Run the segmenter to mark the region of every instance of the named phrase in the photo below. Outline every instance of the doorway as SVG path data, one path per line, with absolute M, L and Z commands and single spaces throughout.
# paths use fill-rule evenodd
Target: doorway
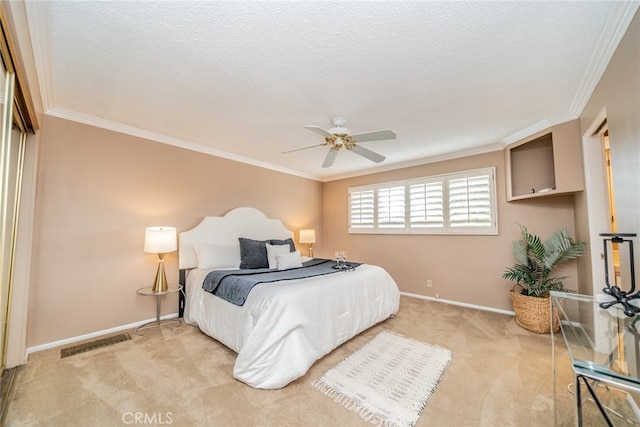
M 583 135 L 583 161 L 585 176 L 586 209 L 589 233 L 588 244 L 591 268 L 591 294 L 597 297 L 605 286 L 605 273 L 603 243 L 600 233 L 610 232 L 612 226 L 615 222 L 615 209 L 611 210 L 614 205 L 614 196 L 612 181 L 612 171 L 608 166 L 607 156 L 611 153 L 605 149 L 609 146 L 609 135 L 606 117 L 606 110 L 603 109 Z M 589 284 L 582 292 L 588 292 Z
M 602 145 L 604 163 L 607 195 L 606 199 L 607 203 L 609 227 L 608 232 L 617 233 L 615 206 L 615 200 L 613 180 L 613 174 L 611 162 L 611 150 L 609 140 L 609 135 L 608 128 L 605 121 L 604 128 L 599 132 Z M 611 247 L 612 251 L 611 256 L 612 263 L 613 283 L 610 284 L 622 287 L 621 279 L 619 243 L 612 243 Z

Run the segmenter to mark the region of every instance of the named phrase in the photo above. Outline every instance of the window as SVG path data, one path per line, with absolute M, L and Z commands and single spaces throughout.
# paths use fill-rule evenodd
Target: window
M 497 234 L 497 220 L 495 194 L 495 167 L 487 168 L 444 175 L 425 177 L 410 180 L 349 188 L 349 232 L 379 234 L 385 233 L 400 234 Z
M 443 192 L 444 184 L 442 180 L 437 179 L 416 183 L 409 183 L 410 211 L 410 227 L 415 229 L 424 228 L 442 228 L 444 225 L 444 217 Z
M 405 228 L 405 190 L 404 186 L 391 186 L 393 187 L 377 188 L 377 200 L 378 226 L 381 228 Z
M 370 229 L 374 227 L 374 189 L 366 189 L 361 191 L 350 193 L 350 228 L 355 228 Z

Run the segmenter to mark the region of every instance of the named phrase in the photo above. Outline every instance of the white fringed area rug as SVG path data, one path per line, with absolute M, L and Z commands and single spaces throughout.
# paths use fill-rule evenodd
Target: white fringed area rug
M 387 426 L 414 426 L 437 386 L 451 359 L 452 353 L 447 349 L 423 343 L 385 330 L 327 372 L 312 385 L 348 409 L 356 412 L 364 419 L 378 425 Z

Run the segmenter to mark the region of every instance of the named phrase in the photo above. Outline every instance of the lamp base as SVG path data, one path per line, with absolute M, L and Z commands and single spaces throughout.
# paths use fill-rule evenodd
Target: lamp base
M 152 287 L 152 292 L 157 293 L 162 293 L 167 292 L 168 288 L 164 266 L 164 259 L 165 253 L 158 253 L 159 260 L 158 267 L 155 278 L 154 283 Z

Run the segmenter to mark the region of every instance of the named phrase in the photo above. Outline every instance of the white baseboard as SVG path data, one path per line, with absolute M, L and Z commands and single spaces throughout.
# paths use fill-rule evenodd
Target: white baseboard
M 436 302 L 459 306 L 470 308 L 502 314 L 510 315 L 512 316 L 516 314 L 512 311 L 498 309 L 490 307 L 482 306 L 455 301 L 416 294 L 404 292 L 400 292 L 401 294 L 409 297 L 428 300 Z
M 134 329 L 146 323 L 157 321 L 156 317 L 116 327 L 75 337 L 65 339 L 27 348 L 26 357 L 27 359 L 30 354 L 49 349 L 63 346 L 85 340 L 106 335 L 125 330 Z M 173 313 L 161 317 L 162 320 L 178 317 L 178 313 Z
M 67 345 L 81 341 L 122 331 L 136 328 L 146 323 L 155 321 L 156 318 L 149 319 L 124 325 L 75 337 L 65 339 L 27 348 L 26 359 L 31 354 L 37 352 Z M 428 300 L 436 302 L 454 305 L 508 315 L 514 315 L 515 312 L 470 304 L 449 300 L 405 292 L 401 292 L 401 294 L 409 297 Z M 161 317 L 161 319 L 168 319 L 178 317 L 178 313 L 173 313 Z

